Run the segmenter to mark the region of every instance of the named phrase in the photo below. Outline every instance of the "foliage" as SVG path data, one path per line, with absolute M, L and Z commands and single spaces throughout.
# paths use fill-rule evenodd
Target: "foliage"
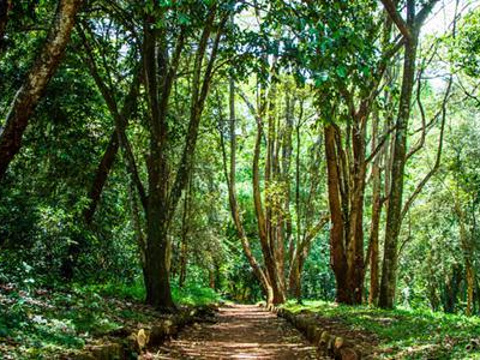
M 375 200 L 373 165 L 378 159 L 382 211 L 379 220 L 379 263 L 383 255 L 393 148 L 402 82 L 400 69 L 406 53 L 398 30 L 379 1 L 265 1 L 242 2 L 205 0 L 131 2 L 98 0 L 86 3 L 79 15 L 65 56 L 43 95 L 21 139 L 22 146 L 0 184 L 0 349 L 2 356 L 40 358 L 68 348 L 78 348 L 128 323 L 151 321 L 158 314 L 141 304 L 146 298 L 144 275 L 148 250 L 149 224 L 165 226 L 167 280 L 171 281 L 173 300 L 179 305 L 199 305 L 226 300 L 249 304 L 266 298 L 246 253 L 231 214 L 228 178 L 229 142 L 235 137 L 235 194 L 241 220 L 253 256 L 263 271 L 266 267 L 253 191 L 253 164 L 258 123 L 265 125 L 259 136 L 259 186 L 264 209 L 275 214 L 271 217 L 284 247 L 284 275 L 289 281 L 294 257 L 302 258 L 300 295 L 287 280 L 288 296 L 305 302 L 306 306 L 287 304 L 293 310 L 307 309 L 381 337 L 384 348 L 393 348 L 396 354 L 429 346 L 437 357 L 468 357 L 464 346 L 479 335 L 480 293 L 480 234 L 478 230 L 480 194 L 479 45 L 480 13 L 478 8 L 458 5 L 456 22 L 441 34 L 420 34 L 407 146 L 412 152 L 405 163 L 403 204 L 416 194 L 406 211 L 399 237 L 397 302 L 401 309 L 389 312 L 363 306 L 352 308 L 330 304 L 337 296 L 332 264 L 330 222 L 315 230 L 318 220 L 329 219 L 329 195 L 324 126 L 336 126 L 335 147 L 345 173 L 354 174 L 356 154 L 365 155 L 366 171 L 355 174 L 365 179 L 365 190 L 361 197 L 362 265 L 366 272 L 363 299 L 368 299 L 371 276 L 370 249 Z M 44 42 L 58 0 L 11 1 L 5 33 L 0 33 L 0 137 L 13 99 Z M 168 68 L 175 69 L 163 106 L 165 134 L 152 129 L 148 80 L 143 70 L 145 23 L 158 38 L 156 54 L 158 75 Z M 161 195 L 170 194 L 184 166 L 188 166 L 176 206 L 168 210 L 168 220 L 148 217 L 138 182 L 151 194 L 152 150 L 160 133 L 162 166 Z M 123 113 L 132 83 L 138 78 L 138 95 L 125 119 L 123 139 L 115 111 Z M 211 75 L 204 75 L 217 34 L 220 39 Z M 106 176 L 97 199 L 90 196 L 98 175 L 106 169 Z M 194 107 L 199 83 L 207 83 L 205 102 Z M 196 59 L 203 29 L 209 32 L 204 55 Z M 267 179 L 270 157 L 277 161 L 276 180 Z M 348 198 L 347 188 L 359 178 L 347 175 L 340 191 Z M 102 161 L 114 142 L 117 146 L 107 170 Z M 192 117 L 199 115 L 198 134 L 189 138 Z M 364 131 L 362 142 L 352 144 L 358 129 Z M 343 214 L 349 214 L 352 203 L 342 202 Z M 84 213 L 95 204 L 93 217 L 87 221 Z M 157 93 L 168 83 L 159 75 Z M 312 234 L 299 256 L 298 244 Z M 343 217 L 349 235 L 352 216 Z M 181 50 L 176 63 L 170 62 L 177 47 Z M 72 265 L 72 276 L 65 276 L 65 264 Z M 435 22 L 441 12 L 436 7 L 432 13 Z M 186 151 L 191 141 L 195 142 L 195 151 Z M 107 86 L 106 95 L 98 85 L 103 81 Z M 234 137 L 228 130 L 234 120 Z M 165 207 L 159 206 L 159 215 L 165 215 Z M 97 65 L 97 79 L 90 62 Z
M 142 282 L 130 284 L 114 283 L 86 285 L 76 284 L 68 288 L 49 289 L 36 286 L 30 281 L 24 281 L 23 284 L 9 283 L 2 285 L 0 289 L 0 355 L 4 359 L 48 359 L 72 349 L 81 349 L 87 344 L 91 344 L 97 339 L 123 327 L 136 328 L 138 324 L 147 324 L 156 321 L 160 314 L 142 304 L 145 294 Z M 206 305 L 216 303 L 221 299 L 213 290 L 190 283 L 183 289 L 174 288 L 175 299 L 179 304 L 191 306 Z
M 430 358 L 443 359 L 473 359 L 480 356 L 480 349 L 469 350 L 471 345 L 476 343 L 480 337 L 480 320 L 476 318 L 469 318 L 464 316 L 445 314 L 441 312 L 433 312 L 426 310 L 414 310 L 402 308 L 395 310 L 384 310 L 363 306 L 352 307 L 321 301 L 307 301 L 302 305 L 291 302 L 284 306 L 293 312 L 308 311 L 314 312 L 323 318 L 338 320 L 351 329 L 361 330 L 379 337 L 380 341 L 380 353 L 384 352 L 383 358 L 420 359 Z

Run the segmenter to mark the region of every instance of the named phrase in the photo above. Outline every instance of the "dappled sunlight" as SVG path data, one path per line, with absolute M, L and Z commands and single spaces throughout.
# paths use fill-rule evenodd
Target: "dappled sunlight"
M 273 314 L 255 306 L 235 305 L 237 306 L 221 308 L 217 324 L 192 326 L 183 331 L 179 338 L 171 341 L 157 351 L 156 359 L 194 359 L 198 358 L 206 359 L 317 359 L 316 350 L 302 336 L 282 319 L 278 318 Z

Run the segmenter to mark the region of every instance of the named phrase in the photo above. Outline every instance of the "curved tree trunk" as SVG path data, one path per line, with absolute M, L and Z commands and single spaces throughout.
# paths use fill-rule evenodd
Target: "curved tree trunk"
M 70 39 L 71 32 L 75 23 L 75 17 L 84 0 L 60 0 L 56 12 L 54 20 L 44 45 L 36 59 L 34 64 L 28 73 L 26 79 L 14 98 L 10 106 L 6 119 L 5 127 L 0 134 L 0 180 L 2 179 L 10 163 L 21 148 L 22 137 L 30 119 L 50 80 L 53 76 L 61 60 Z
M 220 130 L 220 136 L 222 151 L 225 177 L 227 181 L 230 208 L 232 217 L 237 233 L 237 235 L 241 242 L 244 253 L 256 277 L 260 284 L 269 304 L 273 304 L 273 289 L 265 272 L 260 265 L 253 254 L 248 237 L 244 229 L 236 196 L 236 137 L 235 128 L 236 124 L 235 107 L 235 88 L 233 79 L 231 77 L 229 85 L 229 128 L 230 148 L 229 169 L 227 166 L 227 157 L 224 140 L 223 132 Z

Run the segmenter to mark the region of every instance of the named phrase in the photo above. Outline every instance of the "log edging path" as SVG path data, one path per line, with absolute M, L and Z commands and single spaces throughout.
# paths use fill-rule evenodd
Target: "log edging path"
M 203 306 L 195 308 L 185 309 L 172 315 L 166 315 L 153 323 L 142 325 L 137 328 L 122 328 L 115 331 L 100 339 L 98 343 L 90 344 L 86 345 L 85 348 L 78 352 L 72 352 L 59 357 L 63 360 L 108 360 L 131 359 L 133 354 L 141 354 L 148 347 L 155 347 L 177 334 L 185 327 L 195 322 L 205 320 L 217 310 L 216 306 Z
M 277 314 L 277 316 L 283 318 L 303 334 L 311 342 L 315 345 L 320 352 L 330 355 L 333 359 L 340 360 L 360 360 L 362 355 L 359 351 L 355 349 L 353 344 L 347 339 L 343 337 L 334 335 L 322 328 L 321 323 L 307 313 L 299 313 L 297 314 L 287 309 L 281 307 L 279 308 L 273 308 L 271 311 Z

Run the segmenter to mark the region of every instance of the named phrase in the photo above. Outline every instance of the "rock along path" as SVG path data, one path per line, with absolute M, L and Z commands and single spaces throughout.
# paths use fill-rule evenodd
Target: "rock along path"
M 284 320 L 269 312 L 259 307 L 251 305 L 236 305 L 220 308 L 218 316 L 218 322 L 214 324 L 195 324 L 184 329 L 177 338 L 166 343 L 159 349 L 153 353 L 155 359 L 276 359 L 285 360 L 318 359 L 315 348 L 295 329 Z

